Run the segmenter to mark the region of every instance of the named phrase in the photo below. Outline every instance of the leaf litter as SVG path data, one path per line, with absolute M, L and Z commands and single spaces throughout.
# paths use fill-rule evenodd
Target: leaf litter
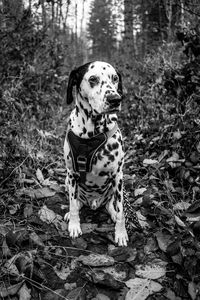
M 63 217 L 69 208 L 69 200 L 65 194 L 65 170 L 61 152 L 63 137 L 52 134 L 43 146 L 42 141 L 49 135 L 44 131 L 39 131 L 37 136 L 40 140 L 41 149 L 37 149 L 30 143 L 28 152 L 23 153 L 21 163 L 15 163 L 9 173 L 6 173 L 0 188 L 1 197 L 0 202 L 0 240 L 1 244 L 0 257 L 1 272 L 0 293 L 1 298 L 17 297 L 22 300 L 33 299 L 83 299 L 158 300 L 162 299 L 181 300 L 199 299 L 200 253 L 199 239 L 200 235 L 200 178 L 199 173 L 200 167 L 199 116 L 192 117 L 193 123 L 186 113 L 182 115 L 167 113 L 168 102 L 154 107 L 159 112 L 166 113 L 165 118 L 158 120 L 150 115 L 143 119 L 143 126 L 134 123 L 134 111 L 130 104 L 130 114 L 122 113 L 122 125 L 126 136 L 125 145 L 126 153 L 124 171 L 125 186 L 130 195 L 130 202 L 135 210 L 142 228 L 142 232 L 135 230 L 130 234 L 128 248 L 117 247 L 114 242 L 114 225 L 105 210 L 91 211 L 84 207 L 81 212 L 82 236 L 73 241 L 69 237 Z M 138 104 L 138 111 L 145 110 Z M 14 155 L 14 162 L 18 159 Z M 144 94 L 142 99 L 146 101 Z

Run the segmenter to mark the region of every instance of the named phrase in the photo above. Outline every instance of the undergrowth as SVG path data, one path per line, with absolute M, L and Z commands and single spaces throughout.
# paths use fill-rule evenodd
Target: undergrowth
M 142 254 L 150 235 L 157 240 L 156 255 L 165 259 L 172 269 L 166 277 L 165 290 L 171 290 L 182 299 L 183 289 L 185 299 L 189 299 L 187 285 L 195 283 L 198 289 L 199 267 L 199 247 L 197 242 L 200 230 L 199 220 L 192 222 L 188 218 L 187 213 L 198 215 L 199 206 L 198 201 L 200 194 L 200 109 L 199 103 L 200 81 L 200 62 L 198 57 L 184 58 L 176 43 L 164 46 L 157 52 L 147 56 L 145 62 L 135 64 L 135 69 L 129 70 L 130 76 L 124 79 L 125 98 L 119 120 L 123 132 L 125 147 L 125 164 L 124 169 L 126 186 L 129 192 L 132 205 L 148 220 L 151 229 L 144 229 L 144 233 L 140 235 L 136 233 L 130 238 L 131 245 L 138 250 L 137 260 L 142 263 L 144 258 Z M 22 240 L 28 243 L 28 250 L 35 249 L 35 244 L 42 250 L 36 254 L 31 252 L 38 268 L 41 259 L 40 255 L 44 253 L 44 260 L 53 266 L 59 262 L 62 268 L 64 254 L 61 255 L 54 250 L 60 247 L 57 235 L 61 235 L 60 243 L 64 243 L 60 228 L 56 233 L 33 217 L 44 204 L 52 205 L 49 190 L 41 188 L 49 187 L 58 192 L 56 209 L 60 212 L 60 198 L 66 200 L 62 188 L 64 184 L 65 170 L 62 151 L 67 121 L 71 108 L 65 106 L 65 100 L 60 90 L 66 89 L 67 78 L 61 74 L 52 77 L 53 85 L 39 88 L 36 73 L 26 69 L 17 77 L 5 81 L 1 87 L 0 116 L 1 128 L 0 137 L 1 145 L 0 159 L 0 188 L 1 198 L 0 203 L 2 224 L 10 228 L 0 240 L 4 247 L 1 253 L 1 263 L 19 251 L 27 249 Z M 45 240 L 45 245 L 33 239 L 27 242 L 27 235 L 36 233 Z M 105 251 L 106 247 L 96 250 L 103 240 L 99 232 L 98 239 L 95 246 L 90 246 L 90 251 Z M 25 237 L 18 236 L 10 229 L 12 225 L 24 230 Z M 82 240 L 75 248 L 86 249 L 91 240 L 89 236 L 86 241 Z M 34 269 L 34 285 L 43 280 Z M 88 288 L 86 276 L 83 287 L 87 286 L 87 294 L 91 293 L 94 282 Z M 72 246 L 64 235 L 67 250 L 69 254 Z M 10 276 L 3 274 L 6 285 Z M 128 289 L 124 289 L 121 298 L 124 299 Z M 28 281 L 31 287 L 32 277 L 28 275 Z M 46 290 L 55 289 L 51 286 L 46 285 Z M 161 299 L 161 294 L 151 299 Z M 16 239 L 16 243 L 11 242 L 13 235 Z M 182 286 L 173 287 L 174 282 Z M 36 193 L 36 187 L 43 195 Z M 9 249 L 5 250 L 5 240 Z M 48 249 L 53 246 L 53 254 Z M 28 256 L 23 252 L 22 259 Z M 151 261 L 152 253 L 147 255 Z M 189 265 L 195 261 L 195 267 Z M 38 297 L 37 288 L 33 288 Z M 52 239 L 48 241 L 48 233 Z M 134 257 L 133 265 L 137 264 Z M 73 251 L 72 259 L 76 257 Z M 122 289 L 121 282 L 118 288 Z M 129 261 L 127 268 L 131 265 Z

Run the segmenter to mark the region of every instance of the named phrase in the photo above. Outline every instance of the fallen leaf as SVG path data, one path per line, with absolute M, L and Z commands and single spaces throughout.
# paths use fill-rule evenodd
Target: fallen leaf
M 62 176 L 66 175 L 66 169 L 64 168 L 55 168 L 54 171 L 56 173 L 59 175 L 64 175 Z
M 144 159 L 143 162 L 144 167 L 145 166 L 158 164 L 159 163 L 158 160 L 152 159 Z
M 172 156 L 167 159 L 166 162 L 168 162 L 169 165 L 173 168 L 177 167 L 181 165 L 181 163 L 185 162 L 185 159 L 181 159 L 179 158 L 179 154 L 175 152 L 173 152 Z
M 28 203 L 28 205 L 27 203 L 24 209 L 24 217 L 26 218 L 30 217 L 33 213 L 33 204 L 31 203 L 32 204 Z
M 125 300 L 144 300 L 150 295 L 155 292 L 161 291 L 162 287 L 159 283 L 148 279 L 138 278 L 136 276 L 136 278 L 128 280 L 126 283 L 127 287 L 131 288 L 130 289 L 127 294 L 125 298 Z
M 94 300 L 110 300 L 110 298 L 106 295 L 98 293 L 95 298 Z
M 42 187 L 44 188 L 41 188 L 33 190 L 34 196 L 34 198 L 39 199 L 51 197 L 55 195 L 56 193 L 56 192 L 51 190 L 51 189 L 47 187 Z
M 68 291 L 75 289 L 77 286 L 77 285 L 74 281 L 73 283 L 65 283 L 64 286 L 65 290 L 69 290 Z
M 59 270 L 55 265 L 53 268 L 58 277 L 62 279 L 62 280 L 66 280 L 69 275 L 71 271 L 69 267 L 70 266 L 62 266 L 61 270 L 60 268 Z
M 10 205 L 8 206 L 9 210 L 9 212 L 12 216 L 13 215 L 17 212 L 20 207 L 20 205 L 18 204 L 12 204 L 14 205 Z
M 190 283 L 189 281 L 188 288 L 188 292 L 192 299 L 193 300 L 195 300 L 197 295 L 197 294 L 196 290 L 197 292 L 197 287 L 195 283 L 191 281 Z
M 112 275 L 115 279 L 120 281 L 124 281 L 127 276 L 127 273 L 124 271 L 122 271 L 116 270 L 114 266 L 109 266 L 111 267 L 106 267 L 103 269 L 104 273 L 106 273 Z
M 177 224 L 181 227 L 185 228 L 186 226 L 184 222 L 177 216 L 175 215 L 174 217 Z
M 13 257 L 8 260 L 7 261 L 4 265 L 3 267 L 3 271 L 6 275 L 7 274 L 18 277 L 20 276 L 20 273 L 18 269 L 15 264 L 16 258 L 18 258 L 18 255 L 14 255 Z
M 29 239 L 33 242 L 35 242 L 33 243 L 39 246 L 44 247 L 45 247 L 45 246 L 41 238 L 34 232 L 32 232 L 29 237 L 31 238 Z
M 179 129 L 173 133 L 173 137 L 176 139 L 180 139 L 182 136 L 182 135 Z
M 200 220 L 200 216 L 195 216 L 197 217 L 193 216 L 195 217 L 190 216 L 192 217 L 188 216 L 187 217 L 187 221 L 192 223 L 193 222 L 199 222 Z
M 98 226 L 98 224 L 90 223 L 82 223 L 81 225 L 82 233 L 84 234 L 93 232 Z
M 114 263 L 115 261 L 113 257 L 107 255 L 101 254 L 97 254 L 93 253 L 87 256 L 82 255 L 77 258 L 78 261 L 84 263 L 82 264 L 95 267 L 100 266 L 109 266 L 114 265 Z
M 179 239 L 175 239 L 175 240 L 171 242 L 168 246 L 166 250 L 166 253 L 171 256 L 174 256 L 178 254 L 179 252 L 180 254 L 180 241 Z
M 69 292 L 64 289 L 51 290 L 53 289 L 50 290 L 46 293 L 44 295 L 42 299 L 45 300 L 63 300 L 61 299 L 70 300 L 79 300 L 79 298 L 69 298 L 68 299 L 67 294 Z
M 179 202 L 178 202 L 173 205 L 173 209 L 175 210 L 182 211 L 188 209 L 191 204 L 187 202 L 183 201 Z
M 20 289 L 24 282 L 24 280 L 21 282 L 17 283 L 17 284 L 6 287 L 5 286 L 1 287 L 3 286 L 0 286 L 0 297 L 4 298 L 10 296 L 17 294 L 18 290 Z
M 149 228 L 149 223 L 148 225 L 146 217 L 142 215 L 140 211 L 138 211 L 140 210 L 136 211 L 136 213 L 138 220 L 139 223 L 142 228 Z
M 47 187 L 42 187 L 44 188 L 32 189 L 24 189 L 20 191 L 19 195 L 24 195 L 28 196 L 33 199 L 39 199 L 37 200 L 41 199 L 51 197 L 55 195 L 57 193 L 51 189 Z
M 159 156 L 158 158 L 159 164 L 161 162 L 168 153 L 168 150 L 164 150 Z
M 5 239 L 4 238 L 2 245 L 2 249 L 3 257 L 7 257 L 5 258 L 11 257 L 11 251 L 8 246 Z
M 122 261 L 120 262 L 124 261 L 128 261 L 127 260 L 131 255 L 133 255 L 133 251 L 134 249 L 126 247 L 125 248 L 123 247 L 114 247 L 113 249 L 111 248 L 109 249 L 108 254 L 109 255 L 113 257 L 115 261 Z
M 200 153 L 200 142 L 198 142 L 198 144 L 196 146 L 198 152 Z
M 55 213 L 54 211 L 50 209 L 45 205 L 43 205 L 43 207 L 38 211 L 38 215 L 40 219 L 44 222 L 48 224 L 54 224 L 55 226 L 58 230 L 61 229 L 62 231 L 66 231 L 67 227 L 67 225 L 65 221 L 64 223 L 62 216 L 59 216 L 61 215 Z
M 48 223 L 48 224 L 52 223 L 57 219 L 62 220 L 62 217 L 55 214 L 55 212 L 47 207 L 46 205 L 42 205 L 44 206 L 38 211 L 38 215 L 42 221 Z
M 137 188 L 139 189 L 135 189 L 134 193 L 135 197 L 143 194 L 147 189 L 145 188 Z
M 147 279 L 157 279 L 162 277 L 165 276 L 166 272 L 166 271 L 165 267 L 157 264 L 152 263 L 150 264 L 151 263 L 144 265 L 137 265 L 136 268 L 135 274 L 140 277 Z
M 86 249 L 88 245 L 85 239 L 81 236 L 77 237 L 79 238 L 74 239 L 73 238 L 71 242 L 74 247 L 80 249 Z
M 109 274 L 104 272 L 103 269 L 99 270 L 100 269 L 93 268 L 92 270 L 90 269 L 87 270 L 86 275 L 87 280 L 89 280 L 93 283 L 108 287 L 114 289 L 118 290 L 124 287 L 124 283 L 118 280 L 116 280 L 113 276 Z
M 198 200 L 196 201 L 190 205 L 187 209 L 185 213 L 186 216 L 192 217 L 196 217 L 200 216 L 200 201 Z
M 173 185 L 173 181 L 171 180 L 167 180 L 165 179 L 163 183 L 164 183 L 167 189 L 172 192 L 175 192 L 175 189 Z
M 36 176 L 39 182 L 42 184 L 44 180 L 44 178 L 41 170 L 38 168 L 36 171 Z
M 167 289 L 167 291 L 165 295 L 167 298 L 167 299 L 172 300 L 177 300 L 177 298 L 175 294 L 171 289 Z
M 144 247 L 144 251 L 146 255 L 148 255 L 156 251 L 157 249 L 158 251 L 158 245 L 155 238 L 153 237 L 149 237 L 147 240 L 146 245 Z
M 129 256 L 127 260 L 125 261 L 130 262 L 131 262 L 135 260 L 137 255 L 137 250 L 134 248 L 131 249 L 131 247 L 128 252 Z
M 17 246 L 21 246 L 22 243 L 29 239 L 29 233 L 25 228 L 21 227 L 20 228 L 16 228 L 11 230 L 7 232 L 6 237 L 6 241 L 9 247 L 19 245 Z
M 168 246 L 171 242 L 171 235 L 168 234 L 162 231 L 157 231 L 155 235 L 160 249 L 165 252 L 166 252 Z
M 77 300 L 81 298 L 79 298 L 81 295 L 82 290 L 83 292 L 83 288 L 81 287 L 77 287 L 77 288 L 71 291 L 67 294 L 67 298 L 65 299 L 70 300 Z
M 55 191 L 58 190 L 58 185 L 56 181 L 50 180 L 50 178 L 48 178 L 44 180 L 42 184 L 44 186 L 48 186 L 55 190 Z
M 170 162 L 174 162 L 179 161 L 179 154 L 175 152 L 173 152 L 171 157 L 170 157 L 165 161 Z
M 19 298 L 19 300 L 30 300 L 31 298 L 31 289 L 28 289 L 27 284 L 26 286 L 25 282 L 18 292 Z
M 113 232 L 114 228 L 114 224 L 103 224 L 99 227 L 95 228 L 95 231 L 98 232 L 104 232 L 102 233 L 109 232 Z
M 9 221 L 7 222 L 6 222 L 2 224 L 0 224 L 0 235 L 4 236 L 4 238 L 13 226 L 13 224 Z

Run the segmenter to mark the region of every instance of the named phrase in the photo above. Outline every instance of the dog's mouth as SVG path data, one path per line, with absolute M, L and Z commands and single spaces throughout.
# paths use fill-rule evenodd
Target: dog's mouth
M 117 99 L 113 98 L 112 100 L 107 101 L 107 103 L 106 103 L 108 107 L 106 110 L 106 114 L 107 113 L 119 112 L 121 109 L 121 99 L 115 98 Z

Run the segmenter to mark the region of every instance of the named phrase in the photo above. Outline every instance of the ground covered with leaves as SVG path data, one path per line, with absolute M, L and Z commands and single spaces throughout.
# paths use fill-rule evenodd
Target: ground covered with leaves
M 138 77 L 138 81 L 129 91 L 130 83 L 125 84 L 125 97 L 119 123 L 124 135 L 125 153 L 124 179 L 131 203 L 137 214 L 142 230 L 135 229 L 129 237 L 128 247 L 117 247 L 114 242 L 114 226 L 104 208 L 91 212 L 87 207 L 81 210 L 81 220 L 83 235 L 75 240 L 70 240 L 63 217 L 70 207 L 65 192 L 65 168 L 62 151 L 67 121 L 71 107 L 64 108 L 55 104 L 60 99 L 55 86 L 54 91 L 36 92 L 26 88 L 26 84 L 20 79 L 7 86 L 1 91 L 1 132 L 0 197 L 0 297 L 4 299 L 73 299 L 80 300 L 89 299 L 98 300 L 167 299 L 171 300 L 190 299 L 200 299 L 200 137 L 200 63 L 198 58 L 174 66 L 158 61 L 158 56 L 149 57 Z M 57 77 L 57 84 L 64 79 Z M 34 97 L 36 104 L 30 101 Z M 50 103 L 53 93 L 54 99 Z

